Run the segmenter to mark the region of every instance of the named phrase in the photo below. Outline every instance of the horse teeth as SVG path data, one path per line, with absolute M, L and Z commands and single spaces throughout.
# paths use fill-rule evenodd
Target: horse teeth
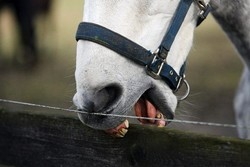
M 115 136 L 115 137 L 122 138 L 125 136 L 119 133 L 118 132 Z
M 119 133 L 124 136 L 125 136 L 128 131 L 127 129 L 123 128 L 120 130 L 119 129 Z
M 158 120 L 156 122 L 157 127 L 165 127 L 167 123 L 164 119 L 164 115 L 163 114 L 159 112 L 160 113 L 157 113 L 156 117 Z
M 127 120 L 124 121 L 125 128 L 129 128 L 129 121 Z
M 129 121 L 127 120 L 125 120 L 123 124 L 124 124 L 125 127 L 122 128 L 118 130 L 118 131 L 115 135 L 116 137 L 120 137 L 121 138 L 125 136 L 128 131 L 129 125 Z
M 123 128 L 119 130 L 115 135 L 115 137 L 117 137 L 121 138 L 125 137 L 125 136 L 128 131 L 127 129 Z
M 164 117 L 162 113 L 158 113 L 156 116 L 157 119 L 161 119 L 164 118 Z

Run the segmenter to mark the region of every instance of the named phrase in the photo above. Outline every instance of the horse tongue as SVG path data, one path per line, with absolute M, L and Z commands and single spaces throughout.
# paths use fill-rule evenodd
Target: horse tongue
M 151 102 L 143 98 L 140 98 L 136 103 L 134 107 L 135 113 L 136 116 L 141 117 L 153 118 L 157 118 L 157 120 L 151 120 L 140 118 L 138 119 L 141 123 L 146 124 L 150 124 L 155 125 L 159 127 L 163 127 L 167 124 L 162 113 L 158 110 L 156 108 Z M 124 122 L 117 126 L 117 127 L 106 130 L 104 131 L 114 137 L 124 137 L 128 131 L 129 125 L 129 124 L 128 120 L 125 120 Z
M 162 120 L 144 119 L 140 118 L 138 119 L 141 123 L 146 124 L 153 124 L 159 127 L 164 127 L 166 124 L 166 120 L 165 122 L 163 114 L 151 103 L 151 102 L 144 98 L 140 98 L 137 103 L 136 103 L 134 107 L 135 115 L 139 117 L 156 118 Z

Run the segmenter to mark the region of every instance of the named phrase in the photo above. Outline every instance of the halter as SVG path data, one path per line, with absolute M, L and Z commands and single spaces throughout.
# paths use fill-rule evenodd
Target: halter
M 85 22 L 81 22 L 78 27 L 76 35 L 76 40 L 84 40 L 91 41 L 106 47 L 131 60 L 138 64 L 146 67 L 147 74 L 156 79 L 162 79 L 175 93 L 181 86 L 183 82 L 186 86 L 187 90 L 184 96 L 180 100 L 184 100 L 188 95 L 190 90 L 188 82 L 185 79 L 185 69 L 186 63 L 183 64 L 178 74 L 171 66 L 166 63 L 166 59 L 177 34 L 193 1 L 197 4 L 201 12 L 199 14 L 197 22 L 197 26 L 205 19 L 211 10 L 211 5 L 207 4 L 202 0 L 180 0 L 179 4 L 176 10 L 175 14 L 172 19 L 171 24 L 164 37 L 156 52 L 152 52 L 148 50 L 134 42 L 119 34 L 113 31 L 99 25 L 93 23 Z

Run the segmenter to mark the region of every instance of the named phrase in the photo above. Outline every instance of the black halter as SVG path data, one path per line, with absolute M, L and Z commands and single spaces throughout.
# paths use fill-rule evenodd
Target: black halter
M 178 6 L 174 16 L 172 19 L 171 24 L 162 41 L 157 51 L 153 53 L 139 45 L 115 32 L 99 25 L 91 23 L 85 22 L 80 23 L 76 35 L 76 40 L 86 40 L 91 41 L 104 46 L 116 52 L 122 56 L 128 58 L 141 65 L 146 66 L 147 72 L 149 75 L 156 79 L 160 79 L 164 80 L 173 91 L 177 91 L 181 84 L 184 81 L 185 62 L 182 66 L 178 74 L 171 66 L 166 63 L 166 59 L 176 36 L 193 1 L 197 3 L 201 11 L 197 21 L 198 26 L 207 16 L 211 9 L 210 4 L 205 4 L 203 0 L 181 0 Z

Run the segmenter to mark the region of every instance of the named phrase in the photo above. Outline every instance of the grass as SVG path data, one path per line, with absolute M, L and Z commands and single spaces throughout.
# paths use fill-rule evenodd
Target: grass
M 40 56 L 41 60 L 37 68 L 31 71 L 23 71 L 14 67 L 11 63 L 14 54 L 18 54 L 17 38 L 15 34 L 15 26 L 6 10 L 0 16 L 0 32 L 1 36 L 0 55 L 0 98 L 9 99 L 70 108 L 72 104 L 71 100 L 75 91 L 74 71 L 75 61 L 75 52 L 76 44 L 74 37 L 76 28 L 82 17 L 83 2 L 79 0 L 73 2 L 65 0 L 55 0 L 52 16 L 46 21 L 43 19 L 37 20 Z M 181 106 L 178 110 L 178 118 L 200 121 L 205 121 L 225 123 L 234 123 L 234 117 L 232 103 L 235 90 L 242 70 L 241 63 L 228 39 L 213 19 L 210 16 L 201 26 L 197 28 L 193 48 L 188 59 L 188 67 L 187 78 L 191 86 L 191 95 L 187 101 L 181 104 Z M 175 128 L 185 129 L 206 133 L 234 136 L 236 135 L 235 129 L 217 129 L 211 127 L 193 126 L 178 124 L 170 125 Z M 19 105 L 17 109 L 23 109 Z

